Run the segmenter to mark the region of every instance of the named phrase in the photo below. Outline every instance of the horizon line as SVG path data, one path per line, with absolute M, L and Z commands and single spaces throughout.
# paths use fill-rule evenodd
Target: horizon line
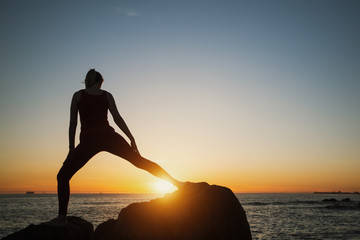
M 245 192 L 237 191 L 233 191 L 234 194 L 359 194 L 359 191 L 306 191 L 243 191 Z M 177 191 L 177 190 L 174 191 L 165 193 L 155 192 L 74 192 L 70 194 L 125 194 L 142 194 L 157 195 L 161 195 L 170 194 Z M 23 195 L 32 195 L 28 193 L 33 193 L 34 195 L 38 195 L 42 194 L 43 195 L 48 194 L 55 195 L 58 193 L 54 191 L 3 191 L 5 192 L 0 192 L 0 195 L 7 195 L 16 194 Z

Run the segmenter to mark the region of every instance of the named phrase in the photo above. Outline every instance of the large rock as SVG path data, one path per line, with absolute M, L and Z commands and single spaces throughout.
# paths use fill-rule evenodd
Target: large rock
M 144 240 L 148 239 L 165 240 L 191 240 L 214 239 L 219 240 L 224 239 L 228 240 L 235 239 L 239 240 L 244 239 L 251 239 L 251 232 L 247 221 L 246 214 L 237 198 L 230 189 L 205 183 L 188 183 L 182 189 L 177 191 L 162 198 L 142 203 L 134 203 L 121 210 L 117 220 L 110 220 L 98 226 L 92 237 L 93 240 L 130 240 L 139 239 Z
M 88 240 L 93 232 L 93 225 L 89 222 L 77 217 L 73 217 L 69 216 L 68 221 L 69 223 L 65 226 L 59 226 L 35 225 L 30 225 L 24 229 L 14 233 L 2 239 L 3 240 Z

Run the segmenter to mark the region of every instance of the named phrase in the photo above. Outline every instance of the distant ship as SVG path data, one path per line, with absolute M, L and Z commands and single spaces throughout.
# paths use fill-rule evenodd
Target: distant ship
M 33 191 L 27 191 L 26 194 L 30 195 L 35 194 Z

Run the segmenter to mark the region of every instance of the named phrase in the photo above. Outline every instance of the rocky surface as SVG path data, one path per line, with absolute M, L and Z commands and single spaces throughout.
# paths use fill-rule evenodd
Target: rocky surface
M 66 240 L 88 240 L 93 232 L 93 225 L 85 220 L 77 217 L 73 217 L 69 216 L 68 219 L 68 224 L 65 226 L 48 226 L 40 224 L 41 225 L 30 225 L 24 229 L 19 231 L 4 238 L 1 240 Z
M 155 239 L 160 240 L 165 239 L 169 240 L 212 239 L 218 240 L 223 239 L 231 240 L 251 239 L 251 233 L 245 212 L 237 198 L 230 189 L 205 183 L 189 183 L 180 190 L 166 196 L 162 198 L 142 203 L 134 203 L 123 209 L 120 213 L 117 220 L 110 220 L 98 226 L 93 235 L 91 240 L 106 240 Z

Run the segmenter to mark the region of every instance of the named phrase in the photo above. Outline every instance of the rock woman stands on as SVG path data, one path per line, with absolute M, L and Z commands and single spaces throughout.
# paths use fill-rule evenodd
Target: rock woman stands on
M 74 93 L 71 104 L 69 135 L 69 152 L 66 159 L 57 176 L 58 186 L 58 196 L 59 208 L 58 217 L 48 222 L 51 225 L 58 225 L 65 224 L 70 193 L 69 182 L 73 175 L 87 163 L 93 156 L 102 151 L 106 151 L 127 160 L 138 168 L 145 170 L 157 177 L 164 179 L 168 181 L 177 187 L 181 187 L 183 183 L 173 178 L 162 168 L 157 164 L 141 156 L 136 145 L 135 140 L 123 119 L 118 112 L 113 96 L 108 92 L 101 89 L 103 81 L 101 74 L 94 69 L 90 69 L 87 74 L 85 81 L 86 88 Z M 110 126 L 107 117 L 108 110 L 109 110 L 116 124 L 130 140 L 131 145 Z M 81 125 L 80 142 L 75 148 L 75 135 L 76 129 L 79 112 Z

